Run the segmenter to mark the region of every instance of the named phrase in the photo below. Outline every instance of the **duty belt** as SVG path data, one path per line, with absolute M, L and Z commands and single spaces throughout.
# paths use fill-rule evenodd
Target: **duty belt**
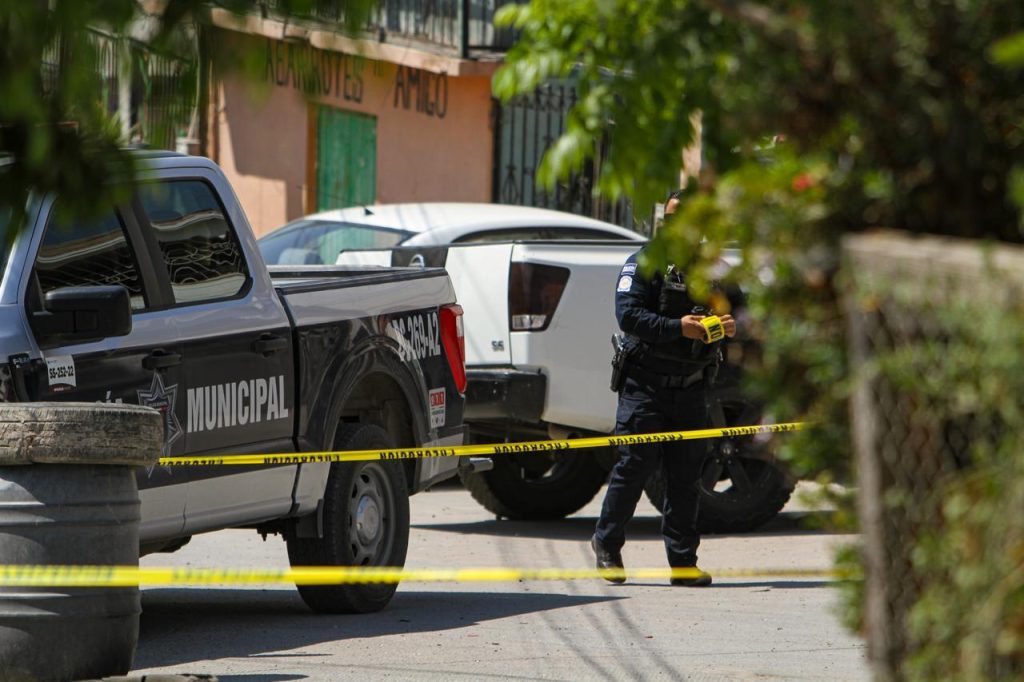
M 702 369 L 688 375 L 669 375 L 652 372 L 641 368 L 635 365 L 629 364 L 625 367 L 626 375 L 649 385 L 661 388 L 687 388 L 703 380 L 704 376 L 704 370 Z

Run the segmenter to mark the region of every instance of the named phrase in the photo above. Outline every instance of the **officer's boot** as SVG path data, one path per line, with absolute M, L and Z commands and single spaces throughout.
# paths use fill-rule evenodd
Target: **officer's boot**
M 591 540 L 591 546 L 595 554 L 596 560 L 596 567 L 604 579 L 611 583 L 620 584 L 624 583 L 626 579 L 623 563 L 620 552 L 612 552 L 605 549 L 594 535 Z

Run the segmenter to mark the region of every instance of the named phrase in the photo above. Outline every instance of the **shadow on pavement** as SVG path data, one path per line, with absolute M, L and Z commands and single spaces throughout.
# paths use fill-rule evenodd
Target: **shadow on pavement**
M 840 581 L 822 579 L 818 580 L 795 580 L 757 581 L 735 580 L 724 578 L 720 580 L 716 579 L 714 584 L 706 589 L 731 588 L 744 588 L 789 589 L 821 588 L 840 585 Z
M 576 516 L 563 519 L 547 521 L 483 520 L 475 522 L 449 523 L 423 523 L 413 524 L 415 528 L 467 534 L 513 537 L 517 536 L 524 537 L 584 541 L 592 535 L 596 521 L 595 517 Z M 845 533 L 851 531 L 837 531 L 832 529 L 833 511 L 793 512 L 783 512 L 756 531 L 742 534 L 707 534 L 707 537 L 761 537 Z M 639 539 L 661 539 L 661 517 L 648 515 L 633 517 L 627 531 L 630 538 Z
M 399 634 L 467 628 L 483 621 L 621 599 L 626 597 L 539 593 L 445 592 L 422 592 L 400 589 L 387 609 L 376 614 L 336 616 L 314 614 L 307 609 L 295 590 L 213 589 L 164 588 L 143 590 L 139 645 L 134 664 L 135 669 L 169 667 L 210 659 L 256 657 L 300 660 L 322 654 L 288 651 L 322 642 Z M 302 678 L 286 676 L 243 676 L 234 676 L 238 682 L 275 682 Z
M 218 682 L 288 682 L 309 679 L 308 675 L 274 674 L 236 674 L 234 675 L 217 675 Z

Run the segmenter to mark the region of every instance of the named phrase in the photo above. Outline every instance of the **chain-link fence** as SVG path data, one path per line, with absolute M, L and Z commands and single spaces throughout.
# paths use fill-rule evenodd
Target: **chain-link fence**
M 1024 678 L 1024 373 L 1024 249 L 951 239 L 913 238 L 884 233 L 851 237 L 845 242 L 846 296 L 852 367 L 856 381 L 853 417 L 865 575 L 863 617 L 875 678 L 885 680 L 919 679 L 1006 680 Z

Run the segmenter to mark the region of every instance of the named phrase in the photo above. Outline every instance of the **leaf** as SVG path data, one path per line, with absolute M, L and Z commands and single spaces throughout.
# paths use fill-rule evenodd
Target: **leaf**
M 1002 39 L 993 44 L 989 50 L 989 54 L 993 62 L 1002 66 L 1012 68 L 1020 68 L 1024 67 L 1024 32 L 1021 32 Z

